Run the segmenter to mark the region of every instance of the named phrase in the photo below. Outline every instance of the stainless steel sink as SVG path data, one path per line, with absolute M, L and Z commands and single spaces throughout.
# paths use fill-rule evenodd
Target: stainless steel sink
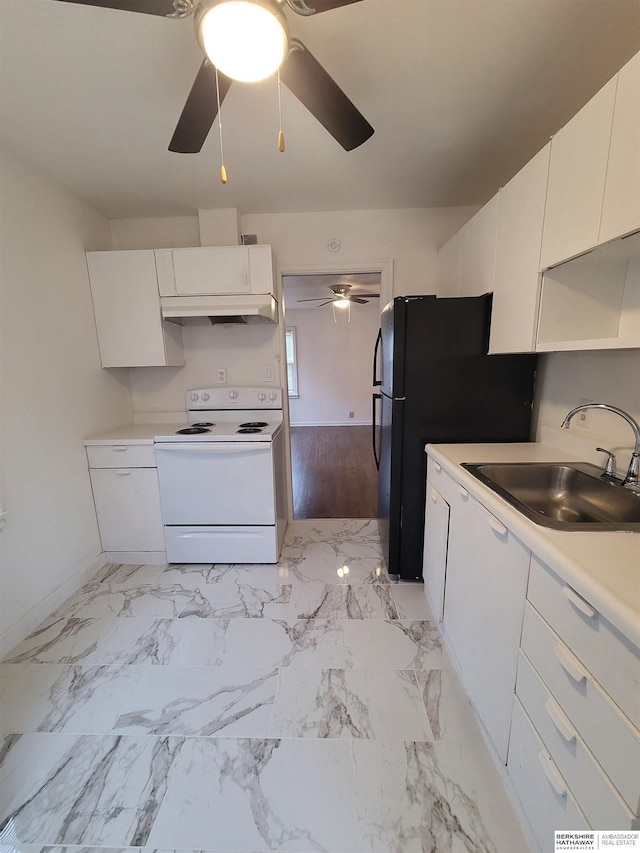
M 600 468 L 587 464 L 563 463 L 463 463 L 463 467 L 529 518 L 540 525 L 559 530 L 640 530 L 640 496 L 612 481 L 602 478 Z

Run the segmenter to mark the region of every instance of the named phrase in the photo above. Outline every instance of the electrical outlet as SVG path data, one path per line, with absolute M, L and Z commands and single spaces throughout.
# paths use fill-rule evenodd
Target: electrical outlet
M 275 382 L 275 367 L 272 365 L 265 365 L 263 369 L 263 374 L 264 382 Z
M 223 385 L 227 383 L 227 368 L 216 368 L 216 380 L 217 384 L 223 384 Z
M 591 421 L 593 410 L 586 410 L 578 413 L 575 419 L 577 425 L 585 429 L 589 429 L 591 426 Z M 592 403 L 594 401 L 585 399 L 579 399 L 579 405 L 584 405 Z
M 354 418 L 354 411 L 350 410 L 348 413 L 349 420 Z

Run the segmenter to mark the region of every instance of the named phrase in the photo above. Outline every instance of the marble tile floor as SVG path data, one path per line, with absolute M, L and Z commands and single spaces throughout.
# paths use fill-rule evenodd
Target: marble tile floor
M 528 848 L 450 664 L 420 584 L 392 583 L 382 568 L 376 522 L 370 520 L 293 521 L 277 566 L 231 565 L 107 566 L 0 664 L 2 696 L 0 754 L 0 852 L 5 853 L 121 853 L 137 851 L 247 853 L 273 851 L 350 853 L 434 851 L 438 853 L 525 853 Z

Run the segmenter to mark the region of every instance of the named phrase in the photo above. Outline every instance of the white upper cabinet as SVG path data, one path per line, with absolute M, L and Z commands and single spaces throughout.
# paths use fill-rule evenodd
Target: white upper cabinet
M 598 244 L 617 83 L 616 76 L 602 88 L 552 140 L 547 197 L 541 257 L 541 268 L 545 269 L 584 252 Z
M 550 142 L 500 191 L 500 204 L 493 289 L 494 293 L 489 348 L 490 353 L 534 352 L 535 348 L 539 295 L 539 268 L 550 152 Z
M 102 367 L 179 366 L 184 364 L 181 327 L 161 319 L 154 250 L 120 251 L 87 252 L 87 261 Z
M 270 246 L 225 246 L 221 247 L 200 247 L 157 251 L 158 259 L 158 283 L 161 296 L 237 295 L 242 294 L 269 294 L 273 292 L 273 265 Z
M 496 242 L 498 227 L 498 216 L 500 200 L 500 195 L 496 194 L 462 229 L 462 253 L 459 296 L 478 296 L 493 290 Z
M 640 228 L 640 52 L 619 71 L 616 95 L 611 140 L 605 186 L 599 240 L 602 243 Z

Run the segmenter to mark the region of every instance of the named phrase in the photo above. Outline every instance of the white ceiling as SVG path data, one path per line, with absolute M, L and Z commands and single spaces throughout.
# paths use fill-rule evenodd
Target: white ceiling
M 230 183 L 220 184 L 217 124 L 199 155 L 170 154 L 166 148 L 202 59 L 190 22 L 45 0 L 0 0 L 0 142 L 110 217 L 188 215 L 202 208 L 236 208 L 242 213 L 441 206 L 485 203 L 640 47 L 640 0 L 367 0 L 307 19 L 288 13 L 292 34 L 303 41 L 376 129 L 373 138 L 347 154 L 283 86 L 283 105 L 287 152 L 277 152 L 277 97 L 274 79 L 258 84 L 234 84 L 223 105 L 225 160 Z

